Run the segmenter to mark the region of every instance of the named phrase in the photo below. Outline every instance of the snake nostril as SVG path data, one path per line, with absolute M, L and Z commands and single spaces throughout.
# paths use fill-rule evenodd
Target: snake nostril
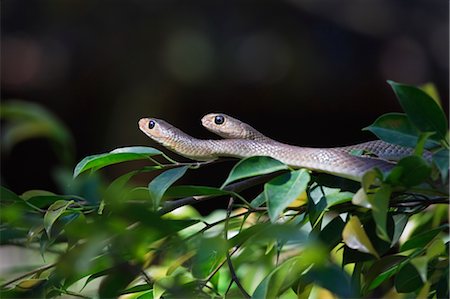
M 220 125 L 224 123 L 224 119 L 225 120 L 223 115 L 218 115 L 216 116 L 215 116 L 214 120 L 215 124 Z
M 151 120 L 150 120 L 148 124 L 148 128 L 151 129 L 153 129 L 155 126 L 155 121 Z

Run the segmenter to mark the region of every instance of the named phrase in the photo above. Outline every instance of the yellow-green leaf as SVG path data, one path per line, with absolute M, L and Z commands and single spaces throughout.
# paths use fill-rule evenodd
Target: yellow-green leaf
M 379 258 L 379 256 L 368 237 L 358 217 L 353 215 L 345 226 L 342 233 L 342 237 L 344 242 L 349 248 L 357 250 L 361 252 L 369 253 Z

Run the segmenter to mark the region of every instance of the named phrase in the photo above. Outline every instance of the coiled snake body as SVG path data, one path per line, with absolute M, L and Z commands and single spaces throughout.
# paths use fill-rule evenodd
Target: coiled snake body
M 232 136 L 222 132 L 224 137 L 234 139 L 204 140 L 195 138 L 183 132 L 179 129 L 162 120 L 154 118 L 142 118 L 139 122 L 139 127 L 144 133 L 157 142 L 181 155 L 192 159 L 205 161 L 215 159 L 219 157 L 231 157 L 242 158 L 254 156 L 269 156 L 293 167 L 306 168 L 315 171 L 323 172 L 354 180 L 360 181 L 365 172 L 375 167 L 384 172 L 389 171 L 396 164 L 387 160 L 389 155 L 399 157 L 411 154 L 411 150 L 379 141 L 359 144 L 345 147 L 327 148 L 318 148 L 302 147 L 284 144 L 270 139 L 248 126 L 260 135 L 250 138 L 239 134 Z M 350 151 L 354 149 L 359 150 L 366 150 L 374 153 L 383 159 L 378 158 L 352 155 Z M 219 134 L 218 130 L 214 132 Z M 387 154 L 384 156 L 379 154 Z

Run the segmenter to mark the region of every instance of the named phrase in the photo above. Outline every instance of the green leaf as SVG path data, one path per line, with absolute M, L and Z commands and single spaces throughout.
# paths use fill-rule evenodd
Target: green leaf
M 372 208 L 372 204 L 371 204 L 367 195 L 364 189 L 362 188 L 360 188 L 354 195 L 352 200 L 352 204 L 366 208 Z
M 224 258 L 228 247 L 226 242 L 223 238 L 217 237 L 212 238 L 202 238 L 198 247 L 197 253 L 193 259 L 192 271 L 192 275 L 197 278 L 202 279 L 208 276 L 220 263 Z
M 394 282 L 397 292 L 402 293 L 408 293 L 413 292 L 417 290 L 423 286 L 423 282 L 417 270 L 411 263 L 407 263 L 401 268 L 395 277 L 395 282 Z
M 388 175 L 387 180 L 391 184 L 404 186 L 409 187 L 415 186 L 421 183 L 429 177 L 431 173 L 431 168 L 427 162 L 421 157 L 415 156 L 409 156 L 400 160 L 397 164 L 393 171 Z
M 386 241 L 390 241 L 386 228 L 387 220 L 387 213 L 388 211 L 391 192 L 391 186 L 384 183 L 376 192 L 374 196 L 368 196 L 368 199 L 372 207 L 372 213 L 374 220 L 376 224 L 376 232 L 378 236 L 382 239 Z
M 339 217 L 341 216 L 337 216 L 326 225 L 319 234 L 318 238 L 325 244 L 326 244 L 328 249 L 330 250 L 332 249 L 340 243 L 342 239 L 342 232 L 345 226 L 345 225 L 344 221 Z
M 349 248 L 357 250 L 365 253 L 369 253 L 379 258 L 379 256 L 372 244 L 365 231 L 358 217 L 356 216 L 351 216 L 350 220 L 346 224 L 342 233 L 342 237 L 344 242 Z
M 424 247 L 434 239 L 446 226 L 442 226 L 435 229 L 430 230 L 417 235 L 411 238 L 403 244 L 400 248 L 400 252 L 416 248 L 422 248 Z
M 427 249 L 426 256 L 429 260 L 430 260 L 439 255 L 445 252 L 445 246 L 444 241 L 440 238 L 436 238 L 429 246 Z
M 152 299 L 154 298 L 153 294 L 153 290 L 150 291 L 142 294 L 138 297 L 135 299 Z
M 441 108 L 427 93 L 416 87 L 402 84 L 391 81 L 388 81 L 395 93 L 403 109 L 412 123 L 422 132 L 436 132 L 437 138 L 442 140 L 446 138 L 448 127 L 446 116 Z
M 406 214 L 396 214 L 398 215 L 393 215 L 394 227 L 394 232 L 391 243 L 391 247 L 393 247 L 399 240 L 405 228 L 409 218 L 410 217 Z
M 135 293 L 149 290 L 153 287 L 146 283 L 144 284 L 142 284 L 134 286 L 120 292 L 121 295 L 127 294 L 131 294 Z
M 342 269 L 335 265 L 328 265 L 324 267 L 315 267 L 306 274 L 309 280 L 316 284 L 320 285 L 322 287 L 327 289 L 338 296 L 340 298 L 355 298 L 356 294 L 351 285 L 351 280 L 347 273 Z
M 245 178 L 266 174 L 288 169 L 288 166 L 279 161 L 269 157 L 263 156 L 255 156 L 244 159 L 240 161 L 234 166 L 225 182 L 222 187 L 227 185 L 235 181 Z
M 421 91 L 422 90 L 426 93 L 441 107 L 442 107 L 441 100 L 437 89 L 435 84 L 429 82 L 420 86 Z
M 376 135 L 380 139 L 389 143 L 414 148 L 416 145 L 419 138 L 420 133 L 409 120 L 406 114 L 400 113 L 388 113 L 383 115 L 376 119 L 374 123 L 367 127 L 363 129 L 371 132 Z M 428 140 L 425 144 L 425 148 L 431 148 L 439 145 L 439 142 L 434 140 Z
M 367 274 L 365 278 L 365 283 L 364 290 L 371 290 L 377 287 L 387 279 L 396 273 L 397 269 L 406 258 L 407 257 L 396 255 L 391 255 L 383 257 L 379 260 L 375 261 L 372 266 L 368 269 Z
M 262 192 L 254 198 L 251 202 L 251 206 L 254 208 L 260 207 L 262 205 L 266 202 L 266 199 L 265 194 L 266 193 Z
M 411 264 L 415 267 L 418 272 L 420 276 L 422 281 L 424 282 L 427 280 L 427 276 L 428 260 L 427 256 L 418 256 L 420 257 L 416 257 L 410 260 Z
M 339 192 L 330 194 L 325 196 L 327 204 L 327 208 L 333 207 L 333 206 L 348 202 L 350 202 L 352 199 L 354 195 L 354 193 L 345 191 L 343 192 Z
M 156 210 L 159 206 L 161 199 L 166 191 L 172 184 L 183 176 L 189 167 L 187 166 L 182 166 L 182 167 L 170 169 L 162 173 L 152 180 L 148 185 L 148 189 L 153 202 L 153 206 Z
M 66 210 L 74 201 L 73 200 L 69 201 L 61 200 L 57 200 L 59 201 L 54 202 L 48 209 L 44 216 L 44 227 L 47 234 L 50 239 L 51 234 L 51 230 L 52 226 L 54 223 Z
M 444 148 L 439 150 L 433 154 L 433 161 L 439 170 L 440 174 L 441 174 L 442 182 L 446 182 L 448 178 L 449 170 L 449 150 Z
M 4 147 L 8 150 L 18 143 L 31 138 L 38 138 L 42 137 L 49 138 L 56 145 L 55 150 L 59 157 L 65 162 L 72 163 L 73 155 L 73 139 L 71 134 L 61 121 L 50 112 L 41 106 L 34 103 L 17 100 L 11 100 L 0 104 L 0 118 L 7 121 L 2 132 L 2 136 L 1 140 Z
M 2 186 L 0 186 L 0 198 L 1 204 L 11 203 L 16 202 L 22 202 L 22 198 L 10 190 Z
M 302 254 L 289 259 L 288 259 L 271 271 L 257 287 L 252 296 L 254 299 L 264 298 L 268 299 L 273 298 L 278 298 L 279 295 L 283 293 L 294 284 L 294 283 L 300 276 L 318 257 L 314 257 L 311 253 L 311 258 Z M 304 253 L 306 253 L 305 249 Z
M 81 160 L 75 167 L 73 177 L 76 178 L 80 174 L 85 171 L 91 169 L 94 171 L 110 165 L 128 161 L 147 159 L 152 156 L 159 155 L 163 154 L 159 150 L 149 147 L 137 146 L 129 147 L 119 148 L 112 151 L 108 153 L 88 156 Z
M 266 183 L 264 187 L 264 192 L 267 199 L 267 204 L 269 216 L 272 222 L 275 222 L 284 209 L 304 192 L 310 180 L 310 176 L 306 169 L 300 169 L 279 176 Z

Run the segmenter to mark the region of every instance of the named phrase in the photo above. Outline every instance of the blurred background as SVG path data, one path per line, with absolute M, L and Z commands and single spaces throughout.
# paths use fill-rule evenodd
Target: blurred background
M 447 112 L 449 88 L 449 58 L 448 1 L 436 0 L 397 1 L 389 0 L 364 0 L 319 1 L 315 0 L 257 1 L 49 1 L 22 1 L 2 0 L 1 71 L 1 100 L 21 99 L 42 105 L 56 115 L 73 134 L 75 155 L 73 165 L 87 155 L 106 152 L 121 146 L 141 145 L 158 146 L 138 130 L 137 121 L 146 115 L 164 119 L 196 137 L 216 138 L 200 126 L 200 118 L 208 112 L 224 112 L 248 122 L 267 135 L 284 142 L 305 146 L 332 147 L 375 139 L 370 133 L 360 131 L 383 113 L 401 110 L 386 80 L 388 79 L 410 84 L 435 83 Z M 57 156 L 45 139 L 33 139 L 20 143 L 9 151 L 2 149 L 1 166 L 2 184 L 18 193 L 31 189 L 55 190 L 53 168 L 58 162 Z M 198 179 L 204 184 L 221 184 L 227 172 L 213 173 Z M 123 172 L 120 168 L 112 167 L 105 171 L 106 176 L 114 177 Z

